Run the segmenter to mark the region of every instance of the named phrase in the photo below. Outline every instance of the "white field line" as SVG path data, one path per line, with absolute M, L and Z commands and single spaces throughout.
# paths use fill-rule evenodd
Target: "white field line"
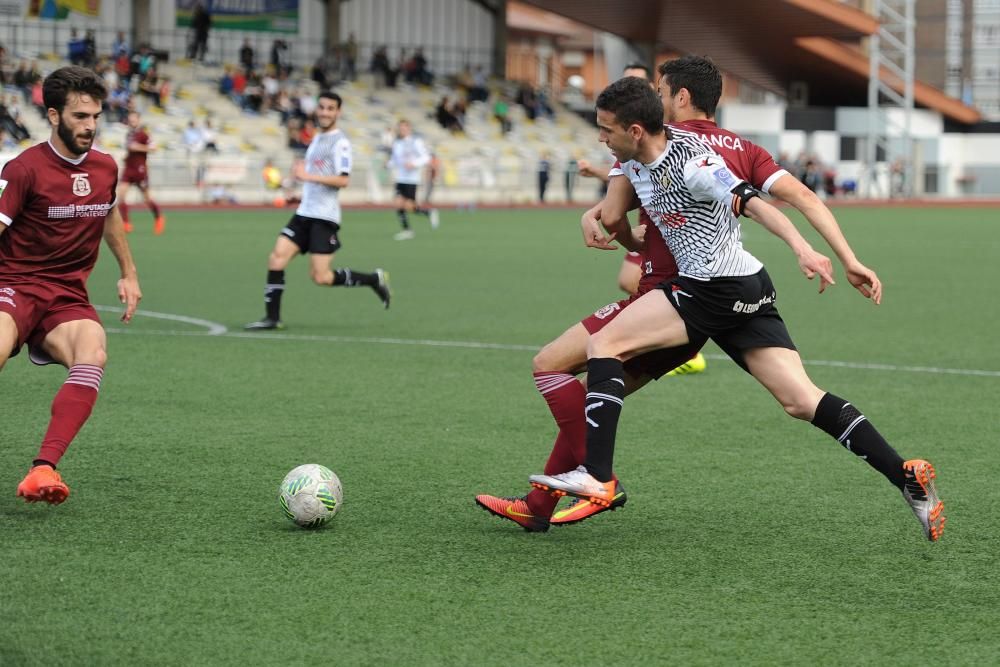
M 386 345 L 405 345 L 412 346 L 528 352 L 534 352 L 540 349 L 539 345 L 510 344 L 473 341 L 451 341 L 386 337 L 373 337 L 229 331 L 225 325 L 207 320 L 179 315 L 138 310 L 136 315 L 169 321 L 181 322 L 205 328 L 205 331 L 159 330 L 139 330 L 120 327 L 106 327 L 107 332 L 117 334 L 167 336 L 212 336 L 242 339 Z M 987 377 L 1000 378 L 1000 371 L 993 370 L 950 368 L 827 360 L 803 359 L 804 365 L 877 371 Z M 121 306 L 94 306 L 99 311 L 122 312 Z M 726 355 L 706 354 L 707 358 L 720 361 L 729 359 Z

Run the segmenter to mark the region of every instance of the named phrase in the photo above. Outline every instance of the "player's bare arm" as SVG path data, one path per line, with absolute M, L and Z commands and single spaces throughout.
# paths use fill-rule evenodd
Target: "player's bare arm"
M 827 286 L 835 284 L 831 259 L 815 251 L 801 235 L 788 218 L 774 207 L 758 197 L 753 197 L 746 204 L 744 214 L 757 222 L 770 232 L 785 242 L 795 252 L 801 271 L 811 281 L 816 275 L 820 276 L 819 293 L 824 292 Z
M 599 165 L 593 165 L 588 161 L 584 159 L 577 160 L 577 162 L 579 173 L 582 176 L 596 178 L 605 183 L 609 181 L 608 171 L 607 167 L 602 169 Z
M 629 179 L 623 176 L 615 176 L 609 180 L 608 192 L 604 200 L 602 210 L 601 223 L 607 231 L 611 233 L 611 238 L 615 239 L 625 248 L 632 251 L 641 251 L 643 243 L 643 236 L 639 233 L 640 229 L 631 227 L 626 213 L 631 209 L 636 196 L 635 190 Z
M 881 284 L 875 272 L 861 263 L 855 255 L 832 213 L 819 197 L 797 179 L 789 174 L 784 174 L 770 188 L 769 193 L 796 208 L 805 216 L 813 228 L 817 230 L 837 256 L 844 268 L 848 280 L 864 297 L 872 299 L 875 304 L 881 303 Z
M 136 267 L 133 260 L 127 240 L 123 221 L 116 205 L 105 219 L 104 238 L 105 242 L 114 255 L 119 265 L 121 277 L 117 283 L 118 296 L 121 303 L 125 304 L 126 308 L 121 318 L 123 322 L 128 323 L 132 319 L 142 295 L 138 280 Z

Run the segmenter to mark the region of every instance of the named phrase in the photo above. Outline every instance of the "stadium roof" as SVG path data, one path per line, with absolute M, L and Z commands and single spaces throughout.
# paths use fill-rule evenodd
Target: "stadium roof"
M 791 82 L 801 81 L 808 85 L 809 104 L 817 106 L 867 106 L 868 57 L 860 49 L 860 41 L 878 30 L 878 20 L 863 11 L 833 0 L 722 0 L 618 0 L 614 2 L 581 2 L 577 0 L 524 0 L 532 5 L 630 40 L 680 52 L 710 56 L 725 71 L 784 97 Z M 915 101 L 961 123 L 976 123 L 980 118 L 978 111 L 928 85 L 916 82 Z

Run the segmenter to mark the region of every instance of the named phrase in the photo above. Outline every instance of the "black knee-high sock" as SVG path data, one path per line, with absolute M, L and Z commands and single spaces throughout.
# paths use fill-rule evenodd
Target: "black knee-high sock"
M 420 215 L 428 216 L 429 214 L 429 209 L 424 207 L 415 207 L 414 212 Z
M 372 287 L 378 285 L 378 278 L 376 274 L 372 273 L 364 273 L 348 269 L 338 269 L 333 272 L 334 276 L 332 286 L 341 286 L 346 287 L 365 286 Z
M 884 439 L 875 428 L 859 410 L 850 403 L 832 394 L 828 393 L 823 396 L 818 405 L 812 424 L 838 440 L 844 447 L 863 459 L 883 475 L 898 488 L 902 489 L 904 483 L 903 460 L 899 455 Z
M 284 290 L 285 282 L 285 274 L 284 270 L 276 271 L 269 270 L 265 290 L 265 301 L 266 317 L 271 320 L 280 321 L 281 298 Z
M 585 415 L 587 424 L 586 457 L 584 464 L 590 474 L 602 483 L 613 479 L 613 460 L 616 432 L 625 392 L 623 363 L 615 358 L 595 358 L 589 360 L 587 366 L 588 388 L 586 399 Z
M 409 229 L 409 225 L 407 213 L 405 209 L 401 208 L 397 210 L 397 214 L 401 225 L 404 230 Z

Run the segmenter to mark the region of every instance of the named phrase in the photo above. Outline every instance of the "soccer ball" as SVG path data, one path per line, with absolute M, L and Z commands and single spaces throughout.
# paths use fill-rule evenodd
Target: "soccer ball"
M 343 503 L 343 494 L 341 482 L 335 473 L 322 465 L 314 464 L 305 464 L 295 468 L 286 475 L 279 488 L 279 501 L 285 515 L 296 524 L 305 528 L 319 528 L 335 516 Z

